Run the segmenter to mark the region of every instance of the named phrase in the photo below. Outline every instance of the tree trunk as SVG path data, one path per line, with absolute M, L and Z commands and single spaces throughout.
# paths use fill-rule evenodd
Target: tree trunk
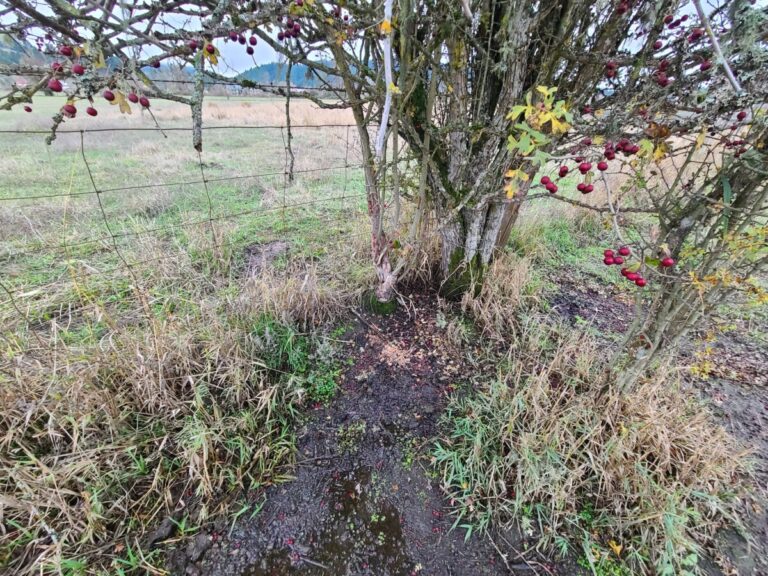
M 477 195 L 489 199 L 476 206 L 467 206 L 458 211 L 439 215 L 441 242 L 441 268 L 443 279 L 440 292 L 445 298 L 458 299 L 468 290 L 477 290 L 481 286 L 485 269 L 494 257 L 495 252 L 506 245 L 519 213 L 520 203 L 527 193 L 527 186 L 520 190 L 510 201 L 501 201 L 496 194 L 488 198 L 494 191 L 478 190 Z M 499 189 L 503 180 L 503 171 L 498 175 Z

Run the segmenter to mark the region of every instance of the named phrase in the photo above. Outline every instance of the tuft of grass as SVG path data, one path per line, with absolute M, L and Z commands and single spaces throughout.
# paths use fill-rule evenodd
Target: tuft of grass
M 530 259 L 521 257 L 512 252 L 503 252 L 491 263 L 478 294 L 466 292 L 462 300 L 462 308 L 465 313 L 469 313 L 483 336 L 497 342 L 503 342 L 513 337 L 516 325 L 509 319 L 515 317 L 523 310 L 531 307 L 540 302 L 539 295 L 542 283 L 534 272 Z
M 695 559 L 729 509 L 729 496 L 744 465 L 742 450 L 722 428 L 713 424 L 703 405 L 661 374 L 628 395 L 618 395 L 600 373 L 598 349 L 583 336 L 531 321 L 519 331 L 519 353 L 499 364 L 498 377 L 470 395 L 452 397 L 444 419 L 446 434 L 433 452 L 446 490 L 456 505 L 456 524 L 482 529 L 494 522 L 506 523 L 518 522 L 526 532 L 538 535 L 541 545 L 562 551 L 580 547 L 592 568 L 600 563 L 609 575 L 611 563 L 624 563 L 632 569 L 674 575 L 691 573 Z M 611 541 L 618 547 L 608 555 L 595 554 L 596 547 L 606 549 Z

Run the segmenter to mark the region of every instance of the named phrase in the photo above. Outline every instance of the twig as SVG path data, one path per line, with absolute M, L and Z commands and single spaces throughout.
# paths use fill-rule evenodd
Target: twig
M 692 0 L 698 14 L 699 18 L 709 37 L 715 52 L 723 68 L 729 82 L 737 94 L 742 94 L 744 91 L 734 74 L 729 64 L 726 60 L 721 49 L 719 42 L 702 7 L 700 0 Z

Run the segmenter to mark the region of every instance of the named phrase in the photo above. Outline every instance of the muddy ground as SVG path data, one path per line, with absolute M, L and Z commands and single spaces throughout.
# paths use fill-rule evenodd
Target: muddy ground
M 428 454 L 433 439 L 439 434 L 439 419 L 449 393 L 476 377 L 478 368 L 467 366 L 447 342 L 433 295 L 411 294 L 411 305 L 386 318 L 360 313 L 355 328 L 348 333 L 346 356 L 353 360 L 341 378 L 339 394 L 331 403 L 314 407 L 299 433 L 295 480 L 249 496 L 253 504 L 264 503 L 257 515 L 211 533 L 204 533 L 172 557 L 172 573 L 203 576 L 375 575 L 380 576 L 542 574 L 574 575 L 587 573 L 571 562 L 553 561 L 540 555 L 516 532 L 493 533 L 489 538 L 474 535 L 465 542 L 463 529 L 451 530 L 450 507 L 429 467 Z M 768 469 L 768 370 L 768 347 L 744 334 L 738 325 L 714 343 L 713 369 L 708 379 L 690 379 L 689 383 L 712 408 L 715 418 L 753 450 L 755 493 L 738 503 L 743 530 L 723 530 L 701 567 L 710 575 L 768 575 L 768 521 L 765 510 Z M 631 302 L 602 288 L 581 284 L 563 284 L 551 301 L 552 307 L 566 322 L 614 344 L 632 318 Z M 682 363 L 694 363 L 697 347 L 691 344 L 683 354 Z
M 329 404 L 315 407 L 299 434 L 299 455 L 294 480 L 252 498 L 265 504 L 255 518 L 238 523 L 230 533 L 202 534 L 172 560 L 174 574 L 264 576 L 301 575 L 351 575 L 404 576 L 420 574 L 438 576 L 524 574 L 577 574 L 571 565 L 557 567 L 535 552 L 519 554 L 528 544 L 513 532 L 495 533 L 492 540 L 474 535 L 465 542 L 463 529 L 450 530 L 454 519 L 439 486 L 439 479 L 429 472 L 428 453 L 438 432 L 438 419 L 446 403 L 446 395 L 471 377 L 458 354 L 451 353 L 440 328 L 434 295 L 411 295 L 411 306 L 385 318 L 361 313 L 356 327 L 349 333 L 349 355 L 355 362 L 344 372 L 338 396 Z

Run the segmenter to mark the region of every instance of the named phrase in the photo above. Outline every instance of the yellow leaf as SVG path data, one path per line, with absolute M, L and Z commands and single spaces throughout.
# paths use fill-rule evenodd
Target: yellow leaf
M 613 552 L 617 555 L 615 556 L 620 556 L 623 547 L 617 543 L 613 540 L 610 540 L 608 543 Z
M 505 173 L 505 177 L 508 178 L 516 179 L 524 181 L 529 181 L 529 175 L 520 169 L 510 169 Z
M 216 66 L 218 63 L 218 57 L 220 53 L 217 47 L 213 54 L 209 53 L 206 49 L 202 51 L 203 57 L 207 59 L 212 64 L 210 65 Z
M 401 90 L 394 83 L 390 82 L 388 86 L 389 91 L 393 94 L 401 94 Z
M 605 140 L 606 139 L 602 136 L 599 135 L 592 138 L 592 140 L 593 144 L 597 146 L 602 145 L 604 144 Z
M 517 190 L 516 186 L 514 185 L 514 181 L 512 181 L 504 186 L 504 190 L 508 199 L 511 199 L 515 194 Z
M 551 125 L 553 134 L 564 134 L 569 130 L 570 126 L 567 122 L 562 122 L 554 117 L 551 120 Z
M 123 93 L 119 91 L 115 91 L 115 100 L 111 103 L 119 106 L 120 112 L 126 114 L 131 114 L 132 110 L 130 105 L 127 101 Z
M 593 112 L 595 117 L 600 118 L 605 115 L 605 110 L 603 109 L 598 109 Z
M 661 142 L 654 150 L 653 157 L 656 162 L 658 162 L 666 156 L 668 149 L 665 143 Z
M 382 33 L 385 34 L 391 34 L 392 30 L 392 25 L 390 21 L 391 20 L 386 19 L 381 23 L 380 28 Z
M 695 146 L 695 150 L 696 150 L 700 149 L 704 142 L 706 137 L 706 127 L 703 126 L 699 134 L 696 139 Z

